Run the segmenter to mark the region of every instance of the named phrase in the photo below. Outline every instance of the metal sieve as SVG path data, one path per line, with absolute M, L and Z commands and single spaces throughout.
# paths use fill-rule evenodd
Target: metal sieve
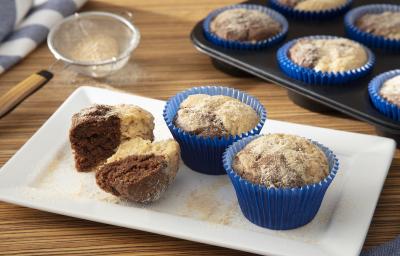
M 138 45 L 140 38 L 139 30 L 127 19 L 119 15 L 105 12 L 83 12 L 85 13 L 76 14 L 67 18 L 57 25 L 50 31 L 47 41 L 49 49 L 57 59 L 63 62 L 72 70 L 81 74 L 93 77 L 104 77 L 122 68 L 128 61 L 132 52 Z
M 140 35 L 139 30 L 130 22 L 131 15 L 128 11 L 126 14 L 127 18 L 113 13 L 103 12 L 83 12 L 66 18 L 52 28 L 47 39 L 48 46 L 51 52 L 55 57 L 58 60 L 46 70 L 33 74 L 15 86 L 0 97 L 0 117 L 2 117 L 15 107 L 31 94 L 49 81 L 53 76 L 52 70 L 56 63 L 61 62 L 70 69 L 80 74 L 96 78 L 107 76 L 122 68 L 128 61 L 134 49 L 138 46 L 140 39 Z

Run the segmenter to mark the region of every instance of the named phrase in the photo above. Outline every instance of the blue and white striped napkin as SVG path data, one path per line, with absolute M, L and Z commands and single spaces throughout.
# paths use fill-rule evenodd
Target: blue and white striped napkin
M 0 74 L 7 70 L 26 56 L 45 40 L 51 27 L 63 18 L 72 14 L 80 8 L 87 0 L 1 0 L 0 7 Z

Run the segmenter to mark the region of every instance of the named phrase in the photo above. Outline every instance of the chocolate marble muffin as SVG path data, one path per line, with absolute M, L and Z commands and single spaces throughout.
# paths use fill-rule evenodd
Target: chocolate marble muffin
M 119 105 L 115 106 L 103 105 L 93 105 L 73 115 L 72 120 L 69 137 L 74 154 L 76 167 L 78 171 L 89 171 L 114 154 L 120 143 L 133 138 L 139 137 L 144 139 L 153 140 L 154 118 L 149 112 L 139 107 L 132 105 Z
M 382 86 L 379 92 L 380 95 L 385 99 L 391 103 L 396 105 L 400 108 L 400 75 L 398 75 L 386 81 Z
M 134 202 L 143 203 L 148 203 L 159 199 L 174 179 L 179 168 L 180 150 L 178 143 L 173 140 L 154 142 L 137 137 L 121 144 L 115 154 L 108 158 L 106 163 L 100 167 L 96 173 L 96 181 L 99 187 L 112 194 Z
M 329 173 L 329 166 L 327 158 L 322 150 L 308 140 L 299 136 L 283 134 L 270 134 L 261 136 L 248 144 L 235 156 L 232 167 L 235 172 L 245 179 L 255 184 L 263 185 L 267 187 L 284 188 L 298 188 L 310 184 L 317 183 L 324 179 Z
M 305 11 L 320 11 L 332 9 L 337 8 L 343 5 L 348 1 L 344 0 L 279 0 L 278 2 L 283 5 L 285 5 L 294 9 Z
M 368 62 L 368 56 L 367 52 L 363 46 L 356 42 L 345 38 L 320 39 L 303 38 L 305 39 L 300 39 L 289 49 L 288 56 L 293 62 L 300 66 L 313 69 L 317 71 L 326 72 L 341 72 L 360 68 Z
M 380 13 L 369 13 L 365 14 L 356 20 L 355 25 L 361 30 L 367 33 L 369 33 L 387 38 L 387 39 L 400 40 L 400 12 L 395 12 L 387 11 Z
M 277 35 L 282 29 L 282 25 L 267 14 L 261 11 L 242 8 L 234 8 L 223 11 L 214 18 L 210 25 L 211 32 L 217 35 L 217 36 L 226 40 L 235 40 L 245 42 L 255 42 L 267 39 Z
M 260 119 L 256 112 L 253 108 L 242 102 L 231 97 L 219 95 L 212 96 L 204 94 L 195 94 L 190 96 L 182 102 L 174 120 L 174 125 L 191 134 L 207 137 L 222 137 L 232 135 L 239 135 L 252 129 L 257 125 Z

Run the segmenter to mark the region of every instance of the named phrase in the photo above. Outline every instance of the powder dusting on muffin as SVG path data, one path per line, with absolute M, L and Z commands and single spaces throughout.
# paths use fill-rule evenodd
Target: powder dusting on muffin
M 174 125 L 189 133 L 206 137 L 220 137 L 232 135 L 239 135 L 242 133 L 247 132 L 255 128 L 259 121 L 259 117 L 254 109 L 248 105 L 238 100 L 231 97 L 219 95 L 212 96 L 204 94 L 195 94 L 190 96 L 182 102 L 174 120 Z
M 356 26 L 361 30 L 365 32 L 373 34 L 378 36 L 382 36 L 386 38 L 396 40 L 400 40 L 400 12 L 387 11 L 380 13 L 369 13 L 362 16 L 356 21 Z
M 400 107 L 400 75 L 398 75 L 386 81 L 381 88 L 379 92 L 380 95 L 388 101 Z
M 307 11 L 319 11 L 333 9 L 339 7 L 343 5 L 348 1 L 345 0 L 279 0 L 279 3 L 293 8 L 298 10 Z
M 242 8 L 235 8 L 224 11 L 216 16 L 210 24 L 211 31 L 219 37 L 228 40 L 233 40 L 251 42 L 255 42 L 267 39 L 272 37 L 279 33 L 282 29 L 282 25 L 267 14 L 261 11 Z
M 345 38 L 325 39 L 307 39 L 299 39 L 289 50 L 289 58 L 295 63 L 303 67 L 314 69 L 314 70 L 324 72 L 341 72 L 359 68 L 366 64 L 368 60 L 368 55 L 365 49 L 360 44 Z
M 329 166 L 327 158 L 322 150 L 308 140 L 299 136 L 283 134 L 271 134 L 261 136 L 248 144 L 235 156 L 232 167 L 240 176 L 253 183 L 263 185 L 267 187 L 286 188 L 298 188 L 310 184 L 317 183 L 324 179 L 329 173 Z

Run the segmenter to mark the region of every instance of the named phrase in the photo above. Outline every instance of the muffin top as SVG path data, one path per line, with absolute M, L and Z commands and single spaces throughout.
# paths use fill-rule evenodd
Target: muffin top
M 282 29 L 281 24 L 265 13 L 260 11 L 243 8 L 234 8 L 222 12 L 215 17 L 211 23 L 210 26 L 211 31 L 219 37 L 227 40 L 231 40 L 255 42 L 267 39 L 279 33 Z
M 255 184 L 263 185 L 267 187 L 286 188 L 297 188 L 310 184 L 317 183 L 324 179 L 329 173 L 329 166 L 327 158 L 321 149 L 306 139 L 295 135 L 279 134 L 270 134 L 261 136 L 248 144 L 235 156 L 232 167 L 235 172 L 245 179 Z
M 400 107 L 400 75 L 398 75 L 386 81 L 381 88 L 379 94 L 388 101 Z
M 358 43 L 345 38 L 323 39 L 314 39 L 307 38 L 303 39 L 299 39 L 290 49 L 288 55 L 291 60 L 298 65 L 308 68 L 311 68 L 317 71 L 326 72 L 341 72 L 359 68 L 366 64 L 368 60 L 368 55 L 363 46 Z
M 220 137 L 232 135 L 237 135 L 251 130 L 256 127 L 260 119 L 255 110 L 248 105 L 234 98 L 221 95 L 212 96 L 204 94 L 195 94 L 190 96 L 182 102 L 174 120 L 175 126 L 191 134 L 207 137 Z
M 333 9 L 345 4 L 347 0 L 279 0 L 279 3 L 291 7 L 295 9 L 306 11 L 319 11 Z
M 400 40 L 400 12 L 393 12 L 388 11 L 380 13 L 373 13 L 365 14 L 359 18 L 356 22 L 356 26 L 362 31 L 387 38 L 396 40 Z

